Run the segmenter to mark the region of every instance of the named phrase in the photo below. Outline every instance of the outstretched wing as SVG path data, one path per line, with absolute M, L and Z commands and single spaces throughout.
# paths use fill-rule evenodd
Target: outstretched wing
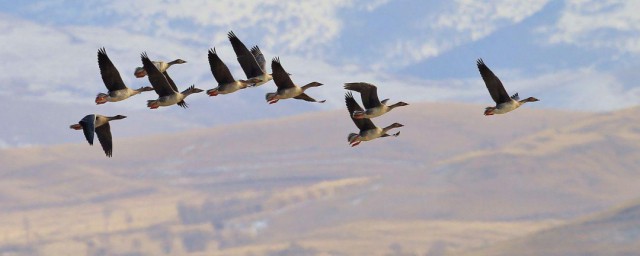
M 236 54 L 239 63 L 244 72 L 248 79 L 251 78 L 262 75 L 262 71 L 260 67 L 253 54 L 249 50 L 231 30 L 228 34 L 228 37 Z
M 376 127 L 370 119 L 366 118 L 359 119 L 353 118 L 352 114 L 353 114 L 354 111 L 363 111 L 363 110 L 354 98 L 351 92 L 347 92 L 345 95 L 345 101 L 349 115 L 352 120 L 357 127 L 362 131 L 376 128 Z
M 208 58 L 211 71 L 214 77 L 218 83 L 220 85 L 232 83 L 235 81 L 230 71 L 226 65 L 219 57 L 216 52 L 215 48 L 208 50 Z
M 174 81 L 169 77 L 171 76 L 169 76 L 167 71 L 166 71 L 162 73 L 165 77 L 166 79 L 173 91 L 178 92 L 178 90 L 177 86 Z
M 365 108 L 368 109 L 380 106 L 381 104 L 377 94 L 377 87 L 372 84 L 361 82 L 355 83 L 345 83 L 344 89 L 360 92 L 361 96 L 361 99 Z
M 112 136 L 110 130 L 110 126 L 109 122 L 108 122 L 104 124 L 95 129 L 95 134 L 96 132 L 99 141 L 107 157 L 111 157 L 112 155 Z
M 263 54 L 257 45 L 251 49 L 251 52 L 254 57 L 256 61 L 260 67 L 263 73 L 266 73 L 266 60 Z
M 482 59 L 478 59 L 477 62 L 478 69 L 492 98 L 497 104 L 503 103 L 511 101 L 511 99 L 505 89 L 503 85 L 499 79 L 485 64 Z
M 295 85 L 290 78 L 288 73 L 286 72 L 282 66 L 278 57 L 274 57 L 276 58 L 273 58 L 271 66 L 273 74 L 272 73 L 273 80 L 276 85 L 278 88 L 278 90 L 281 90 L 295 87 Z
M 93 145 L 95 126 L 95 120 L 96 116 L 93 114 L 92 114 L 85 116 L 79 123 L 83 130 L 84 135 L 87 141 L 90 145 Z
M 114 91 L 123 89 L 127 88 L 122 79 L 118 71 L 114 65 L 110 60 L 106 52 L 105 48 L 100 48 L 97 55 L 98 57 L 98 63 L 102 79 L 106 87 L 110 91 Z
M 173 87 L 175 84 L 172 86 L 168 80 L 170 80 L 167 74 L 165 77 L 166 71 L 163 75 L 148 57 L 146 53 L 142 53 L 141 56 L 143 67 L 146 70 L 148 78 L 151 84 L 156 92 L 160 97 L 167 96 L 177 93 L 177 87 L 175 90 Z

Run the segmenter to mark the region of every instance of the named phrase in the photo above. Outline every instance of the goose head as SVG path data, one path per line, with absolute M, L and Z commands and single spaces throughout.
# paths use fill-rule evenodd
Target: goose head
M 279 101 L 279 99 L 277 93 L 267 93 L 266 96 L 266 100 L 269 104 L 273 104 Z
M 144 86 L 146 87 L 141 87 L 135 91 L 140 92 L 153 91 L 154 89 L 153 87 L 149 86 Z
M 95 103 L 98 105 L 103 104 L 107 102 L 108 102 L 109 95 L 104 93 L 100 93 L 96 96 L 95 101 Z
M 240 80 L 238 81 L 248 86 L 253 86 L 258 83 L 263 82 L 263 80 L 259 78 L 255 77 L 247 80 Z
M 115 115 L 117 116 L 110 117 L 109 120 L 120 120 L 126 118 L 126 116 L 122 115 Z
M 166 63 L 169 65 L 177 64 L 181 64 L 186 63 L 186 61 L 181 59 L 178 59 L 174 60 L 170 62 Z
M 383 134 L 385 134 L 390 130 L 396 128 L 402 127 L 405 126 L 399 123 L 394 123 L 382 129 Z
M 135 71 L 134 72 L 134 76 L 137 78 L 141 78 L 147 75 L 146 70 L 142 67 L 136 67 Z
M 401 102 L 398 102 L 390 106 L 389 107 L 393 109 L 393 108 L 397 107 L 406 106 L 410 104 L 404 102 L 400 101 Z
M 396 128 L 402 127 L 405 126 L 399 123 L 394 123 L 384 128 L 383 130 L 387 131 L 391 129 Z
M 529 97 L 525 99 L 520 101 L 520 103 L 533 102 L 539 101 L 540 100 L 534 97 Z

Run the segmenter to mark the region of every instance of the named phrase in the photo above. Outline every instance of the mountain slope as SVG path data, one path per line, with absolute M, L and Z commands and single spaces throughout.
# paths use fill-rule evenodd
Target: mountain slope
M 640 248 L 640 203 L 637 201 L 626 205 L 585 219 L 537 232 L 531 235 L 516 239 L 463 255 L 489 255 L 493 256 L 510 255 L 521 255 L 525 256 L 542 255 L 550 256 L 607 255 L 615 256 L 620 255 L 637 255 Z
M 0 191 L 0 211 L 6 225 L 0 226 L 0 232 L 7 234 L 6 249 L 24 242 L 28 222 L 39 238 L 30 242 L 31 248 L 58 254 L 72 254 L 94 250 L 110 250 L 114 253 L 136 252 L 186 254 L 189 250 L 215 252 L 225 255 L 246 255 L 247 251 L 262 252 L 282 249 L 291 241 L 299 241 L 305 246 L 326 246 L 348 254 L 351 241 L 340 244 L 329 238 L 331 233 L 357 226 L 375 232 L 365 227 L 370 224 L 386 231 L 383 235 L 369 234 L 365 240 L 390 239 L 388 243 L 364 246 L 378 252 L 392 245 L 393 237 L 402 234 L 415 234 L 422 238 L 411 244 L 400 243 L 407 250 L 426 252 L 431 246 L 469 248 L 483 243 L 500 241 L 548 227 L 554 220 L 534 218 L 530 221 L 503 223 L 502 207 L 507 207 L 518 198 L 501 201 L 489 194 L 473 195 L 479 191 L 442 179 L 443 164 L 468 158 L 469 152 L 500 151 L 505 146 L 501 141 L 518 141 L 533 135 L 598 118 L 591 114 L 522 108 L 512 115 L 485 117 L 481 114 L 483 106 L 442 103 L 418 103 L 397 110 L 373 121 L 382 126 L 397 122 L 405 124 L 399 137 L 366 142 L 355 148 L 349 148 L 346 138 L 355 128 L 345 110 L 318 113 L 133 138 L 118 137 L 119 123 L 114 122 L 114 158 L 106 158 L 98 145 L 88 147 L 80 132 L 69 130 L 79 143 L 45 147 L 18 148 L 0 151 Z M 439 244 L 424 233 L 430 231 L 412 227 L 452 228 Z M 473 211 L 473 196 L 483 196 L 496 207 L 485 212 Z M 480 240 L 454 239 L 460 233 L 487 234 Z M 549 209 L 557 216 L 567 213 L 565 207 Z M 463 224 L 476 219 L 488 220 L 479 226 Z M 508 214 L 510 218 L 527 216 L 523 210 Z M 190 241 L 204 241 L 205 249 Z M 139 240 L 137 247 L 125 242 Z

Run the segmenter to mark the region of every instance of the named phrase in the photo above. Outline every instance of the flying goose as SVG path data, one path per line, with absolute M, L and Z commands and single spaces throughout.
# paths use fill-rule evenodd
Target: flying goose
M 281 99 L 285 99 L 292 98 L 313 102 L 324 103 L 325 100 L 318 101 L 312 98 L 304 93 L 307 89 L 323 85 L 318 82 L 312 82 L 308 84 L 301 87 L 298 86 L 293 83 L 288 74 L 281 65 L 279 58 L 275 57 L 272 61 L 273 80 L 276 85 L 278 89 L 275 93 L 266 93 L 266 99 L 269 104 L 273 104 L 277 102 Z
M 497 114 L 504 114 L 516 109 L 525 103 L 539 101 L 537 98 L 529 97 L 521 101 L 517 92 L 510 97 L 499 79 L 485 64 L 482 59 L 478 59 L 477 62 L 478 69 L 492 98 L 496 103 L 496 107 L 490 106 L 485 108 L 484 116 L 487 116 Z
M 391 105 L 385 105 L 389 99 L 387 99 L 380 101 L 377 94 L 377 87 L 372 84 L 361 82 L 356 83 L 345 83 L 344 88 L 348 90 L 355 91 L 360 93 L 362 102 L 365 109 L 364 111 L 356 111 L 351 114 L 355 118 L 372 118 L 380 116 L 388 112 L 397 107 L 409 105 L 406 103 L 401 101 Z
M 231 43 L 238 60 L 238 61 L 248 80 L 246 80 L 250 82 L 256 86 L 262 85 L 272 79 L 271 75 L 267 73 L 263 66 L 260 65 L 254 54 L 258 54 L 249 50 L 231 30 L 228 34 L 228 37 Z M 264 61 L 264 58 L 260 51 L 259 55 L 260 54 Z M 256 50 L 259 52 L 259 49 Z
M 181 59 L 177 59 L 169 62 L 157 61 L 152 61 L 152 62 L 156 68 L 160 70 L 160 72 L 164 72 L 171 66 L 175 64 L 181 64 L 186 63 L 186 61 Z M 135 71 L 134 72 L 135 77 L 140 78 L 141 78 L 147 75 L 147 73 L 144 67 L 136 67 Z
M 183 101 L 186 97 L 192 94 L 202 92 L 203 90 L 196 88 L 192 85 L 187 89 L 182 92 L 178 92 L 177 86 L 169 76 L 167 72 L 160 72 L 148 57 L 146 53 L 142 53 L 141 56 L 144 68 L 147 72 L 149 80 L 155 91 L 159 96 L 159 98 L 155 100 L 147 100 L 147 106 L 151 109 L 156 109 L 161 106 L 168 106 L 176 104 L 184 108 L 187 108 L 187 104 Z
M 349 115 L 354 123 L 359 129 L 359 133 L 350 133 L 348 137 L 348 141 L 351 146 L 354 147 L 358 145 L 363 141 L 369 141 L 381 137 L 385 137 L 392 136 L 396 137 L 401 133 L 399 132 L 392 135 L 387 134 L 388 131 L 394 128 L 404 127 L 403 125 L 398 123 L 394 123 L 384 128 L 377 127 L 369 118 L 354 118 L 352 114 L 355 111 L 363 111 L 363 110 L 353 97 L 352 92 L 347 92 L 345 95 L 345 100 L 347 108 Z
M 150 91 L 154 89 L 148 86 L 133 90 L 127 87 L 124 83 L 118 71 L 107 55 L 105 48 L 100 48 L 98 51 L 98 63 L 102 79 L 104 84 L 109 91 L 106 93 L 100 93 L 96 96 L 95 101 L 96 104 L 103 104 L 107 102 L 115 102 L 124 100 L 132 96 L 145 91 Z
M 208 51 L 208 58 L 211 72 L 218 83 L 218 87 L 205 91 L 210 96 L 216 96 L 219 94 L 228 94 L 245 88 L 252 84 L 251 82 L 244 80 L 235 80 L 229 69 L 219 57 L 216 52 L 215 48 Z
M 83 130 L 83 132 L 87 141 L 90 145 L 93 145 L 94 135 L 94 131 L 97 135 L 100 143 L 107 157 L 112 157 L 112 149 L 113 147 L 109 121 L 123 119 L 127 116 L 118 115 L 110 117 L 101 115 L 91 114 L 86 116 L 77 123 L 70 126 L 71 129 L 79 130 Z

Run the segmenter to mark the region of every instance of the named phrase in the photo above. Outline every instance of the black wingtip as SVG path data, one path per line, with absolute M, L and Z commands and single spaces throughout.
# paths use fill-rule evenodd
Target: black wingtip
M 237 37 L 233 31 L 229 31 L 228 33 L 228 37 L 229 39 L 236 38 L 237 38 Z
M 348 91 L 350 92 L 346 92 L 345 95 L 345 99 L 349 98 L 353 98 L 352 92 Z
M 142 52 L 141 54 L 141 58 L 144 60 L 145 59 L 149 59 L 147 53 L 146 52 Z
M 273 62 L 281 63 L 280 62 L 279 56 L 278 58 L 277 56 L 273 58 L 272 61 Z
M 217 54 L 215 47 L 214 48 L 210 48 L 208 52 L 210 54 Z
M 260 52 L 260 50 L 258 46 L 259 45 L 256 45 L 252 47 L 251 50 L 251 51 Z
M 482 58 L 479 58 L 477 61 L 477 65 L 480 66 L 486 66 Z
M 106 51 L 105 47 L 101 47 L 100 49 L 99 47 L 98 54 L 101 55 L 107 55 L 106 52 Z

